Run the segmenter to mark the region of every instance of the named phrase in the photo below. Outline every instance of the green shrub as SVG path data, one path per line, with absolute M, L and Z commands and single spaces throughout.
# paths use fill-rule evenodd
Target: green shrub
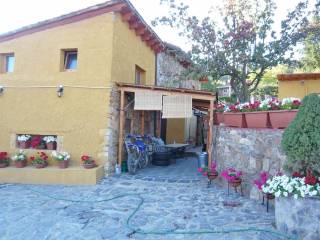
M 297 171 L 306 174 L 309 169 L 315 174 L 319 176 L 320 174 L 320 98 L 318 94 L 310 94 L 303 99 L 302 104 L 296 117 L 292 122 L 286 129 L 283 135 L 282 142 L 282 148 L 287 156 L 287 160 L 284 166 L 286 170 L 293 171 Z

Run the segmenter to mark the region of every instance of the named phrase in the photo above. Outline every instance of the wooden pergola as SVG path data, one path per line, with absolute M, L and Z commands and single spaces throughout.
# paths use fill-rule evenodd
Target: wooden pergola
M 211 92 L 205 91 L 196 90 L 179 88 L 171 88 L 155 86 L 139 85 L 124 83 L 117 83 L 120 93 L 120 107 L 119 130 L 118 155 L 118 164 L 121 166 L 123 155 L 123 148 L 125 117 L 125 112 L 126 100 L 125 95 L 128 93 L 132 93 L 144 91 L 147 93 L 153 92 L 156 93 L 160 93 L 164 96 L 177 95 L 187 95 L 192 97 L 192 106 L 203 111 L 207 111 L 209 116 L 209 127 L 207 137 L 207 143 L 208 163 L 211 167 L 212 157 L 212 146 L 213 124 L 213 117 L 214 103 L 216 100 L 216 94 Z M 160 134 L 161 122 L 161 118 L 160 112 L 157 112 L 156 132 L 159 137 Z M 142 116 L 141 122 L 142 134 L 144 131 L 144 111 L 142 111 L 141 118 Z

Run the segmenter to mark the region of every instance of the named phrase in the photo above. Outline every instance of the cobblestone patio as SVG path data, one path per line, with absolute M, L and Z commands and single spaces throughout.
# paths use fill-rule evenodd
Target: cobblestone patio
M 209 189 L 206 180 L 196 173 L 188 176 L 195 178 L 173 179 L 171 173 L 166 180 L 164 174 L 174 170 L 164 169 L 160 172 L 150 168 L 134 177 L 126 175 L 104 179 L 101 183 L 95 186 L 46 186 L 24 185 L 0 185 L 0 240 L 38 240 L 87 239 L 97 240 L 108 239 L 130 239 L 128 233 L 132 239 L 219 239 L 267 239 L 288 239 L 268 232 L 251 231 L 215 234 L 191 234 L 149 235 L 137 233 L 130 235 L 133 229 L 139 229 L 143 231 L 164 231 L 189 232 L 208 230 L 222 230 L 256 228 L 274 231 L 274 212 L 267 213 L 265 207 L 259 203 L 234 194 L 228 196 L 225 190 L 213 184 Z M 140 203 L 140 195 L 144 201 L 139 210 L 132 218 L 129 223 L 131 230 L 127 224 L 127 220 Z M 141 194 L 125 196 L 111 201 L 104 200 L 124 194 Z M 148 178 L 157 172 L 158 176 L 153 179 Z M 186 176 L 186 173 L 178 176 Z M 181 163 L 177 163 L 176 168 Z

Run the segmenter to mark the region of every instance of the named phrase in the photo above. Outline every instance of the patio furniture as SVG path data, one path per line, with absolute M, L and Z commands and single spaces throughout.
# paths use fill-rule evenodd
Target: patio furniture
M 164 145 L 169 149 L 170 149 L 173 155 L 173 157 L 177 158 L 182 157 L 186 149 L 189 145 L 190 144 L 173 143 L 175 144 L 170 144 Z

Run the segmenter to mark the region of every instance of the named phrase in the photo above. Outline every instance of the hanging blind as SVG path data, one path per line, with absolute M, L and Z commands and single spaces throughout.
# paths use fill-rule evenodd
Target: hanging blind
M 156 110 L 161 111 L 162 109 L 162 95 L 161 93 L 153 92 L 140 91 L 136 91 L 135 94 L 134 106 L 134 110 Z
M 163 113 L 162 118 L 191 118 L 193 114 L 192 111 L 192 96 L 178 95 L 176 96 L 164 96 L 163 99 Z

